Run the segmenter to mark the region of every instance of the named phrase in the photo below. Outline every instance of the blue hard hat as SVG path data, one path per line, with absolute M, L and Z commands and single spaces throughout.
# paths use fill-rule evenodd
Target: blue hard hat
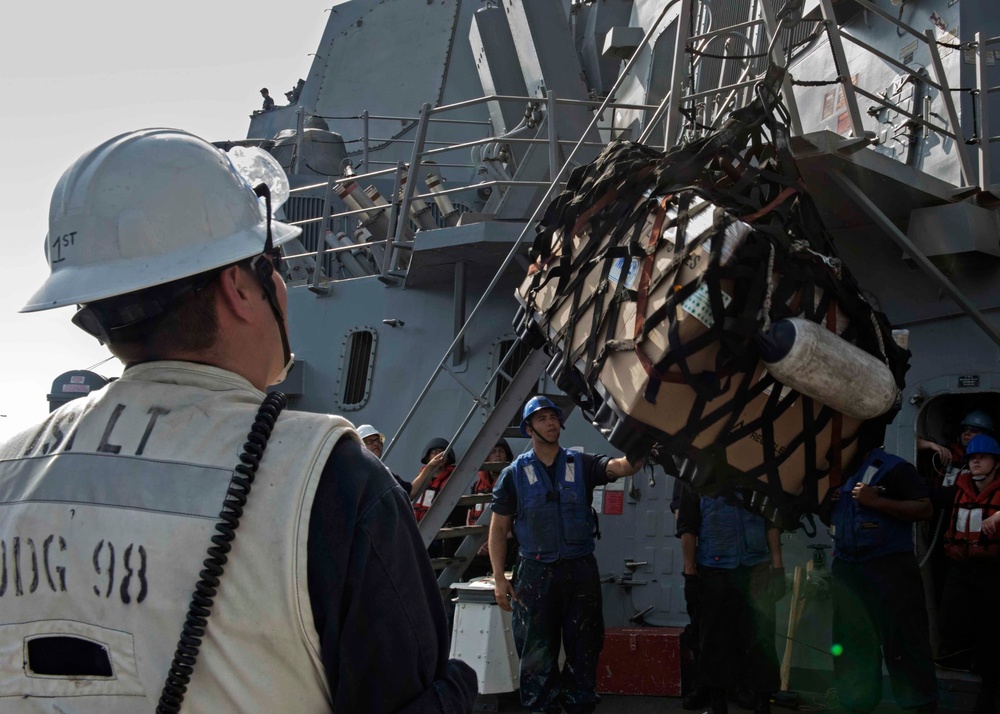
M 987 454 L 996 456 L 1000 456 L 1000 446 L 994 438 L 985 434 L 977 434 L 969 442 L 966 448 L 966 455 L 970 456 L 978 454 Z
M 992 432 L 994 429 L 993 421 L 989 414 L 982 410 L 974 410 L 965 415 L 961 423 L 962 426 L 971 426 L 986 431 Z
M 563 420 L 563 412 L 552 400 L 544 396 L 534 396 L 525 405 L 522 414 L 522 419 L 520 425 L 520 432 L 523 437 L 529 437 L 526 428 L 528 420 L 535 412 L 545 409 L 554 409 L 561 424 Z

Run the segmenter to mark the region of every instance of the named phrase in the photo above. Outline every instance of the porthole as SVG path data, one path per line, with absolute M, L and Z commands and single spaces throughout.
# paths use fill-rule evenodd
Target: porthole
M 339 376 L 338 403 L 341 409 L 348 411 L 360 409 L 367 403 L 371 388 L 377 340 L 377 333 L 372 327 L 355 327 L 348 332 L 342 347 Z

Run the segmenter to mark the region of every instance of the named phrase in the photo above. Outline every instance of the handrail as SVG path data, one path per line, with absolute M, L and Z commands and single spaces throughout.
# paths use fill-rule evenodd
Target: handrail
M 491 180 L 472 184 L 468 184 L 452 188 L 424 194 L 419 194 L 412 196 L 412 200 L 421 199 L 431 199 L 435 196 L 447 195 L 466 191 L 479 189 L 484 187 L 501 186 L 533 186 L 537 187 L 550 186 L 552 182 L 545 180 L 536 181 L 522 180 Z M 560 185 L 566 181 L 560 181 Z
M 433 108 L 432 113 L 438 113 L 494 101 L 503 102 L 542 102 L 545 98 L 525 95 L 501 95 L 493 94 L 475 98 Z M 567 98 L 556 98 L 557 104 L 588 106 L 597 107 L 603 105 L 599 100 L 582 100 Z M 442 119 L 431 119 L 431 123 L 444 123 L 478 125 L 491 125 L 490 121 L 476 120 Z M 366 117 L 370 120 L 384 120 L 418 122 L 420 117 L 411 117 L 370 114 Z M 620 109 L 655 109 L 657 105 L 652 105 L 633 103 L 614 103 L 610 106 Z M 318 118 L 337 120 L 364 120 L 365 114 L 359 115 L 314 115 Z
M 382 170 L 358 174 L 354 174 L 337 177 L 330 177 L 331 182 L 339 184 L 347 182 L 364 180 L 378 176 L 388 175 L 393 173 L 394 169 L 390 170 Z M 300 192 L 320 188 L 326 186 L 326 181 L 299 187 L 291 188 L 290 193 Z
M 761 17 L 739 23 L 715 30 L 712 30 L 699 35 L 692 35 L 687 39 L 691 42 L 697 42 L 704 39 L 710 39 L 715 37 L 762 24 L 763 20 Z
M 394 183 L 392 191 L 392 195 L 394 199 L 391 203 L 387 235 L 387 242 L 383 259 L 381 274 L 383 279 L 388 278 L 392 262 L 399 247 L 393 240 L 392 228 L 396 223 L 400 221 L 399 204 L 394 198 L 399 195 L 402 183 L 402 179 L 405 168 L 403 162 L 397 162 L 394 172 Z
M 502 180 L 491 180 L 470 184 L 466 184 L 457 187 L 424 194 L 414 194 L 410 200 L 423 199 L 432 199 L 436 196 L 445 195 L 494 186 L 550 186 L 550 181 Z M 328 214 L 325 218 L 331 219 L 371 213 L 375 210 L 388 210 L 389 206 L 381 206 L 377 209 L 365 208 L 340 211 Z M 325 216 L 288 221 L 288 225 L 299 226 L 307 225 L 323 221 Z M 383 241 L 369 241 L 366 245 L 378 243 Z
M 415 143 L 415 139 L 405 139 L 389 137 L 371 137 L 369 141 L 374 142 L 409 144 Z M 441 141 L 427 140 L 423 143 L 426 145 L 432 145 L 451 146 L 451 142 Z M 497 141 L 496 137 L 491 136 L 484 139 L 488 141 Z
M 515 95 L 499 95 L 493 94 L 431 108 L 431 113 L 436 114 L 457 109 L 464 108 L 494 101 L 502 102 L 507 101 L 544 103 L 544 98 L 539 97 Z M 631 109 L 655 109 L 655 105 L 616 103 L 607 103 L 606 99 L 602 101 L 592 100 L 579 100 L 566 98 L 556 100 L 557 104 L 561 104 L 600 107 L 602 110 L 608 107 Z M 666 9 L 668 8 L 680 0 L 671 0 Z M 624 71 L 621 76 L 625 76 Z
M 925 43 L 929 51 L 934 78 L 919 75 L 916 71 L 849 33 L 841 33 L 836 23 L 831 0 L 819 0 L 830 39 L 830 49 L 841 74 L 838 79 L 842 85 L 854 135 L 859 138 L 864 136 L 863 123 L 856 99 L 859 94 L 886 108 L 890 108 L 913 121 L 944 136 L 954 139 L 963 181 L 968 184 L 975 180 L 962 132 L 958 114 L 938 48 L 938 42 L 931 29 L 921 33 L 868 0 L 852 0 L 860 7 L 886 20 L 894 26 Z M 934 88 L 940 93 L 950 131 L 908 111 L 902 107 L 853 84 L 842 44 L 844 39 L 912 77 Z M 981 167 L 983 153 L 980 146 Z
M 758 83 L 760 77 L 755 77 L 748 80 L 721 86 L 691 94 L 684 95 L 683 99 L 688 100 L 698 99 L 714 95 L 723 92 L 749 87 Z
M 946 91 L 945 87 L 940 84 L 929 77 L 925 77 L 918 74 L 905 64 L 887 54 L 851 35 L 845 33 L 840 36 L 856 46 L 862 48 L 903 72 L 911 76 L 919 76 L 921 80 L 938 91 Z
M 360 181 L 394 173 L 395 168 L 370 171 L 371 165 L 390 165 L 395 167 L 395 162 L 371 160 L 372 144 L 379 145 L 380 149 L 395 144 L 417 144 L 417 138 L 385 137 L 374 137 L 369 134 L 369 121 L 374 120 L 387 120 L 410 121 L 414 123 L 400 133 L 405 133 L 418 124 L 420 118 L 388 115 L 374 115 L 365 111 L 358 115 L 316 115 L 326 119 L 355 120 L 362 122 L 363 135 L 354 139 L 344 139 L 345 144 L 361 143 L 361 148 L 351 150 L 348 155 L 360 154 L 364 172 L 341 177 L 330 177 L 334 183 L 341 184 L 351 181 Z M 441 118 L 433 115 L 494 101 L 542 104 L 546 99 L 524 95 L 498 95 L 494 94 L 431 108 L 427 123 L 443 123 L 482 126 L 489 126 L 491 122 L 485 121 Z M 549 139 L 486 136 L 481 139 L 457 143 L 423 139 L 422 146 L 432 145 L 440 147 L 420 153 L 422 157 L 448 153 L 473 147 L 501 142 L 530 144 L 537 143 L 548 143 Z M 554 97 L 555 105 L 598 107 L 602 112 L 608 108 L 645 110 L 656 109 L 656 105 L 633 103 L 603 102 Z M 303 192 L 326 186 L 325 182 L 292 188 L 291 192 Z M 452 168 L 475 168 L 468 164 L 434 162 L 436 166 Z M 603 142 L 585 142 L 584 146 L 603 147 Z M 559 139 L 559 144 L 568 145 L 576 142 Z
M 891 102 L 881 96 L 871 93 L 864 89 L 859 87 L 855 87 L 855 91 L 859 94 L 883 107 L 897 112 L 911 121 L 957 141 L 962 141 L 961 135 L 947 129 L 922 118 L 921 116 L 914 114 Z
M 981 33 L 977 32 L 974 37 L 975 41 L 975 87 L 976 95 L 972 97 L 972 102 L 978 102 L 979 110 L 978 118 L 979 122 L 977 135 L 978 141 L 977 149 L 979 161 L 979 185 L 985 190 L 992 187 L 991 178 L 991 144 L 1000 140 L 1000 136 L 992 136 L 990 132 L 990 119 L 988 109 L 988 102 L 983 99 L 993 92 L 1000 91 L 1000 86 L 987 87 L 987 64 L 984 57 L 985 48 L 989 45 L 1000 43 L 1000 37 L 983 40 Z
M 512 137 L 500 139 L 493 137 L 460 143 L 443 148 L 429 150 L 421 152 L 421 157 L 431 156 L 476 146 L 499 143 L 540 144 L 548 144 L 550 139 Z M 584 142 L 583 145 L 588 146 L 597 146 L 602 147 L 606 144 L 595 142 Z M 559 140 L 559 144 L 576 144 L 576 142 L 569 140 Z
M 862 113 L 858 105 L 858 94 L 882 107 L 898 111 L 902 117 L 942 136 L 955 139 L 963 182 L 972 183 L 971 168 L 958 114 L 938 50 L 939 43 L 931 31 L 921 32 L 900 21 L 870 0 L 853 0 L 856 4 L 920 40 L 930 51 L 930 76 L 919 75 L 913 68 L 848 32 L 841 32 L 835 17 L 832 0 L 818 0 L 829 41 L 828 47 L 834 58 L 853 134 L 859 138 L 866 135 Z M 671 88 L 641 133 L 639 142 L 646 141 L 666 117 L 665 149 L 672 144 L 685 126 L 698 131 L 691 123 L 697 120 L 682 111 L 683 107 L 722 95 L 726 100 L 712 103 L 712 116 L 702 120 L 710 126 L 718 126 L 718 120 L 743 102 L 737 93 L 746 90 L 761 78 L 749 75 L 750 64 L 738 81 L 706 88 L 688 87 L 689 93 L 676 94 L 689 70 L 690 55 L 699 43 L 709 42 L 718 37 L 746 31 L 763 25 L 766 33 L 752 40 L 755 46 L 762 42 L 760 51 L 774 63 L 782 64 L 782 50 L 776 44 L 779 34 L 786 32 L 787 17 L 779 19 L 766 3 L 758 8 L 756 17 L 696 34 L 687 35 L 690 15 L 698 11 L 694 0 L 684 0 L 678 21 Z M 846 41 L 909 76 L 916 78 L 942 95 L 943 108 L 939 122 L 915 114 L 884 96 L 854 85 L 844 48 Z M 798 120 L 791 75 L 783 77 L 783 94 L 788 105 L 793 135 L 800 135 L 803 130 Z M 1000 91 L 1000 87 L 987 86 L 985 74 L 978 84 L 980 116 L 987 111 L 982 97 Z M 987 39 L 978 38 L 976 46 L 1000 44 L 999 36 Z M 988 135 L 978 142 L 980 153 L 996 139 Z M 740 54 L 723 60 L 741 60 Z
M 320 252 L 327 254 L 334 254 L 340 252 L 355 250 L 363 250 L 372 246 L 385 245 L 388 241 L 383 239 L 381 240 L 374 240 L 348 246 L 331 247 L 323 251 L 309 251 L 287 255 L 283 255 L 283 260 L 291 260 L 301 258 L 317 257 Z
M 312 218 L 289 221 L 288 224 L 291 225 L 301 226 L 323 221 L 323 220 L 362 214 L 368 214 L 372 210 L 368 208 L 364 208 L 360 209 L 353 209 L 335 213 L 324 216 L 320 216 Z
M 367 114 L 364 112 L 360 115 L 313 115 L 318 118 L 342 121 L 347 120 L 359 120 L 363 121 L 366 118 L 370 120 L 385 120 L 409 122 L 417 122 L 420 117 L 415 117 L 384 115 Z M 468 120 L 446 119 L 434 119 L 435 123 L 471 124 L 476 125 L 490 125 L 489 120 Z
M 931 30 L 926 30 L 925 34 L 935 75 L 939 81 L 945 88 L 941 93 L 948 121 L 956 133 L 955 147 L 957 151 L 963 179 L 966 185 L 971 184 L 977 180 L 973 175 L 972 168 L 965 141 L 956 136 L 961 132 L 961 125 L 958 113 L 950 91 L 948 91 L 947 76 L 940 55 L 936 41 Z

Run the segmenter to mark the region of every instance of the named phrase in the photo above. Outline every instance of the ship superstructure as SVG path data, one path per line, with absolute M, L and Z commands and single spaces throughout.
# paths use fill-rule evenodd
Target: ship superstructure
M 298 409 L 339 413 L 389 434 L 385 460 L 390 469 L 410 478 L 419 470 L 420 449 L 433 436 L 448 438 L 459 455 L 458 468 L 420 526 L 426 543 L 440 537 L 466 538 L 453 556 L 436 560 L 443 589 L 457 580 L 485 535 L 485 526 L 441 530 L 497 438 L 506 434 L 518 453 L 526 444 L 511 427 L 525 398 L 537 392 L 564 399 L 545 372 L 547 356 L 524 345 L 516 333 L 514 290 L 524 275 L 534 222 L 575 166 L 588 162 L 613 138 L 666 147 L 706 134 L 762 91 L 781 91 L 787 111 L 791 155 L 843 258 L 873 301 L 907 337 L 913 353 L 901 410 L 886 438 L 886 449 L 915 461 L 917 436 L 947 440 L 950 424 L 969 408 L 1000 408 L 997 322 L 1000 239 L 996 187 L 1000 182 L 991 124 L 1000 121 L 1000 14 L 970 0 L 713 0 L 597 0 L 591 1 L 349 0 L 331 8 L 326 30 L 296 103 L 252 116 L 246 142 L 266 147 L 286 168 L 293 188 L 285 216 L 305 229 L 287 279 L 297 368 L 283 388 Z M 604 538 L 598 543 L 607 624 L 684 625 L 679 549 L 669 505 L 671 480 L 658 468 L 601 490 L 594 496 Z M 608 451 L 601 434 L 574 412 L 561 443 Z M 828 543 L 822 527 L 816 538 L 788 537 L 788 562 L 812 557 L 806 546 Z M 796 667 L 827 668 L 821 655 L 796 652 Z M 799 635 L 823 644 L 830 635 L 819 628 Z

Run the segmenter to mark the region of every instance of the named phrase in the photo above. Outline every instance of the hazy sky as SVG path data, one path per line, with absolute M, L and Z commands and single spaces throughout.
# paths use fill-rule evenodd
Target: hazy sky
M 73 307 L 22 315 L 17 312 L 49 273 L 43 251 L 51 192 L 60 175 L 77 157 L 104 140 L 125 131 L 154 126 L 182 128 L 210 140 L 245 138 L 251 110 L 261 107 L 260 87 L 267 86 L 279 105 L 299 77 L 305 78 L 328 16 L 333 0 L 292 0 L 281 3 L 244 0 L 240 2 L 175 0 L 163 5 L 109 0 L 86 3 L 59 1 L 18 4 L 0 28 L 0 133 L 5 142 L 0 151 L 0 206 L 5 254 L 0 264 L 0 323 L 3 329 L 0 376 L 0 440 L 46 415 L 51 380 L 66 370 L 87 368 L 110 356 L 102 346 L 70 323 Z M 106 376 L 120 375 L 121 365 L 115 359 L 93 370 Z

